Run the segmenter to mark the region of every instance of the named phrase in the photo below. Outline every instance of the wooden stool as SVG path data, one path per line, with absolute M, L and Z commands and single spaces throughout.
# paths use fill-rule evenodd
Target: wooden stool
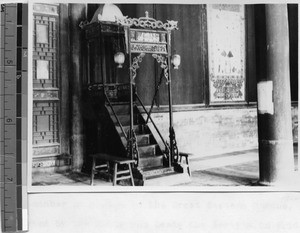
M 122 157 L 119 157 L 102 153 L 98 153 L 98 154 L 89 155 L 93 158 L 91 176 L 90 186 L 94 184 L 94 176 L 97 171 L 98 173 L 97 169 L 100 168 L 107 167 L 107 172 L 109 176 L 110 164 L 109 166 L 110 162 L 112 162 L 114 167 L 113 178 L 113 185 L 116 185 L 118 180 L 121 180 L 130 179 L 131 181 L 132 186 L 134 186 L 134 182 L 131 165 L 135 162 L 134 160 Z M 127 165 L 128 168 L 126 170 L 122 170 L 118 171 L 118 165 Z M 104 162 L 107 164 L 104 164 L 96 166 L 96 160 L 99 160 Z
M 193 155 L 191 153 L 179 152 L 179 162 L 181 165 L 182 161 L 182 157 L 185 157 L 185 162 L 187 166 L 187 170 L 190 177 L 191 175 L 189 164 L 189 160 L 188 159 L 189 155 Z
M 123 161 L 114 161 L 114 170 L 113 181 L 113 185 L 116 185 L 118 180 L 131 179 L 132 186 L 134 186 L 134 181 L 132 172 L 131 163 L 134 163 L 134 160 L 125 160 Z M 118 165 L 122 165 L 120 164 L 126 164 L 128 168 L 129 169 L 125 170 L 118 171 Z M 123 176 L 117 176 L 119 175 L 123 175 Z M 124 175 L 125 174 L 125 177 Z

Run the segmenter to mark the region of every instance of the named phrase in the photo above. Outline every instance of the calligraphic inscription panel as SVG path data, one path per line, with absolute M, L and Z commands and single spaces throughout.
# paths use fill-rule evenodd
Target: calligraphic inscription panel
M 166 32 L 160 31 L 149 31 L 145 30 L 131 29 L 130 34 L 130 48 L 132 53 L 150 53 L 167 54 L 167 36 Z
M 131 42 L 138 42 L 155 43 L 162 43 L 166 44 L 166 33 L 164 32 L 158 32 L 140 31 L 132 30 L 131 33 Z
M 245 101 L 245 85 L 246 87 L 245 78 L 245 19 L 244 6 L 240 5 L 215 4 L 213 5 L 207 5 L 208 27 L 208 43 L 209 65 L 209 71 L 210 103 L 220 103 Z
M 147 44 L 134 43 L 131 43 L 131 52 L 134 53 L 152 53 L 167 54 L 167 50 L 166 45 Z

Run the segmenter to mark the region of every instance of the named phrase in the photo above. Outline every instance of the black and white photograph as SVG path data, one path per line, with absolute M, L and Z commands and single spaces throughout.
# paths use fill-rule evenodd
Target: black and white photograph
M 298 33 L 298 4 L 280 5 L 192 4 L 48 4 L 34 3 L 33 8 L 32 137 L 32 186 L 63 185 L 125 186 L 246 186 L 269 185 L 290 181 L 298 169 Z
M 300 208 L 300 179 L 298 153 L 299 37 L 299 4 L 295 1 L 253 2 L 235 1 L 147 1 L 55 0 L 29 0 L 23 1 L 1 1 L 0 24 L 0 85 L 1 205 L 1 232 L 57 233 L 96 232 L 266 232 L 299 232 L 300 224 L 296 219 Z

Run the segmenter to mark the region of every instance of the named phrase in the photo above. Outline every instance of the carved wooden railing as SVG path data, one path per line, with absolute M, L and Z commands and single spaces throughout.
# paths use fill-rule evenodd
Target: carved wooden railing
M 123 136 L 125 136 L 126 140 L 128 140 L 129 135 L 127 135 L 116 113 L 113 108 L 112 103 L 112 101 L 128 101 L 127 99 L 130 92 L 129 91 L 129 84 L 105 84 L 95 83 L 88 86 L 88 91 L 93 94 L 91 95 L 97 96 L 99 101 L 104 101 L 109 104 L 108 105 L 112 112 L 116 120 L 118 125 L 121 129 Z
M 167 153 L 168 153 L 170 157 L 170 149 L 170 148 L 166 141 L 164 139 L 155 123 L 150 114 L 147 110 L 142 101 L 136 92 L 135 95 L 137 99 L 141 105 L 143 109 L 147 116 L 147 118 L 148 120 L 149 118 L 152 123 L 154 127 L 162 141 L 165 147 L 166 154 Z M 168 158 L 170 159 L 172 158 Z
M 128 139 L 128 138 L 127 134 L 126 134 L 124 129 L 117 115 L 114 110 L 112 105 L 109 99 L 110 98 L 108 98 L 106 93 L 104 93 L 106 102 L 107 102 L 110 108 L 111 109 L 114 116 L 117 121 L 118 124 L 121 129 L 121 131 L 123 135 L 126 139 L 127 141 Z

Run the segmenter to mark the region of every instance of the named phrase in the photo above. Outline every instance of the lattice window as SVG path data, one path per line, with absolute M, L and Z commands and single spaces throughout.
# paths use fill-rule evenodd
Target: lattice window
M 56 102 L 49 102 L 51 103 L 43 102 L 35 102 L 33 105 L 33 143 L 35 144 L 39 144 L 58 143 L 59 141 L 58 120 L 59 120 L 58 111 L 58 103 Z
M 58 64 L 57 58 L 58 52 L 58 5 L 42 4 L 34 4 L 34 17 L 33 48 L 33 156 L 49 155 L 49 156 L 59 154 L 60 149 L 59 148 L 59 110 L 60 106 L 59 93 L 59 89 Z
M 57 54 L 57 29 L 57 19 L 52 16 L 44 16 L 36 15 L 34 18 L 35 22 L 34 27 L 34 37 L 33 39 L 34 43 L 33 60 L 34 58 L 33 67 L 33 88 L 59 88 L 59 84 L 57 76 L 57 60 L 56 62 Z M 45 68 L 46 61 L 48 68 L 48 74 L 46 78 L 45 72 L 43 72 Z

